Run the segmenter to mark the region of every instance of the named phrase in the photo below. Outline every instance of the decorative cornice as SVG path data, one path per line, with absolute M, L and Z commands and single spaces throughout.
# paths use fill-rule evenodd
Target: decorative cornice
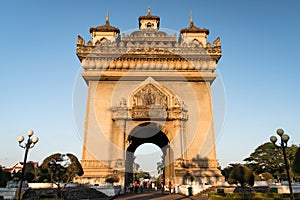
M 90 71 L 93 70 L 101 70 L 102 73 L 103 70 L 110 71 L 136 71 L 134 72 L 141 71 L 198 71 L 208 71 L 213 72 L 216 68 L 216 63 L 209 58 L 208 56 L 207 60 L 200 61 L 194 60 L 189 61 L 185 60 L 176 60 L 172 58 L 163 58 L 165 59 L 160 58 L 156 59 L 152 58 L 135 59 L 131 59 L 103 60 L 100 61 L 96 59 L 90 59 L 92 58 L 87 59 L 82 63 L 82 67 L 86 70 Z
M 154 78 L 155 80 L 160 81 L 189 81 L 193 82 L 194 81 L 198 82 L 201 81 L 212 82 L 218 75 L 214 73 L 209 71 L 202 71 L 200 72 L 195 70 L 193 71 L 184 70 L 180 71 L 152 70 L 154 71 L 144 70 L 121 71 L 109 70 L 87 70 L 84 72 L 82 72 L 82 76 L 83 76 L 85 80 L 92 81 L 143 81 L 150 76 Z
M 76 52 L 78 57 L 82 61 L 87 58 L 91 59 L 92 58 L 98 60 L 102 59 L 107 60 L 147 60 L 151 60 L 155 61 L 160 60 L 182 60 L 215 60 L 217 63 L 222 54 L 221 46 L 214 46 L 208 45 L 204 48 L 197 44 L 188 45 L 185 43 L 162 43 L 158 42 L 144 43 L 138 43 L 124 42 L 114 43 L 106 42 L 106 44 L 102 44 L 98 46 L 88 45 L 85 46 L 81 44 L 77 46 Z

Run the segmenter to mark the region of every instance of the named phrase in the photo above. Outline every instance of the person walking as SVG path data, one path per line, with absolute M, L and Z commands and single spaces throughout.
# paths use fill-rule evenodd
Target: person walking
M 140 188 L 140 193 L 143 193 L 144 185 L 142 181 L 141 181 L 139 186 Z
M 135 193 L 139 193 L 138 192 L 139 185 L 136 180 L 134 184 L 134 189 Z
M 160 185 L 161 187 L 161 193 L 164 193 L 164 185 L 162 181 Z
M 168 186 L 169 190 L 169 194 L 173 193 L 172 192 L 172 184 L 170 180 Z

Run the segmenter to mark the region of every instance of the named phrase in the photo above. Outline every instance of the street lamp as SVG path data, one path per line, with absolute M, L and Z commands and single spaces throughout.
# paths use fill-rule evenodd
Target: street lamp
M 31 147 L 32 149 L 39 140 L 39 139 L 40 138 L 36 137 L 31 138 L 34 133 L 32 130 L 28 130 L 30 131 L 27 131 L 28 139 L 27 138 L 27 143 L 23 144 L 21 143 L 24 141 L 24 137 L 23 136 L 19 136 L 18 139 L 19 145 L 20 147 L 25 149 L 25 152 L 23 165 L 21 177 L 19 189 L 18 194 L 18 199 L 20 200 L 21 198 L 21 194 L 22 188 L 25 172 L 26 165 L 28 152 Z
M 289 165 L 287 160 L 286 151 L 287 143 L 289 139 L 289 136 L 286 134 L 284 134 L 284 130 L 282 129 L 277 129 L 277 131 L 276 131 L 280 138 L 281 139 L 280 144 L 281 147 L 283 152 L 284 159 L 286 170 L 288 181 L 290 193 L 290 199 L 293 200 L 294 200 L 293 192 L 291 184 L 291 180 L 289 170 Z M 277 141 L 277 137 L 275 136 L 271 136 L 270 139 L 271 142 L 275 145 Z

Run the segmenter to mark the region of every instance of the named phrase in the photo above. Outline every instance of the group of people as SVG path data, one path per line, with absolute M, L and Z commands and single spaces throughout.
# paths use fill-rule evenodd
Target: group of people
M 134 191 L 134 193 L 142 193 L 145 188 L 148 191 L 153 189 L 157 190 L 157 188 L 153 182 L 149 181 L 139 181 L 141 182 L 135 181 L 134 183 L 130 183 L 130 184 L 127 189 L 127 193 L 130 193 Z
M 172 193 L 174 190 L 173 186 L 171 182 L 168 183 L 167 188 L 165 188 L 165 186 L 163 182 L 160 183 L 160 185 L 156 185 L 154 182 L 148 181 L 139 181 L 141 182 L 135 181 L 134 183 L 130 183 L 126 190 L 127 193 L 143 193 L 144 189 L 148 191 L 155 190 L 153 191 L 157 191 L 158 188 L 160 188 L 162 193 L 164 193 L 165 189 L 168 189 L 169 194 L 173 194 Z

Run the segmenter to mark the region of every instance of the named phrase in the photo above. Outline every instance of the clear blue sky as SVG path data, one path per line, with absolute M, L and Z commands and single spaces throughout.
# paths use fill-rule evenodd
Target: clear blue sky
M 277 128 L 282 127 L 290 136 L 293 144 L 300 144 L 300 95 L 300 67 L 298 59 L 300 55 L 300 1 L 268 0 L 227 0 L 213 0 L 209 1 L 189 0 L 182 1 L 176 0 L 163 1 L 159 0 L 118 0 L 80 1 L 71 0 L 33 1 L 21 1 L 9 0 L 0 2 L 0 35 L 1 77 L 0 131 L 1 135 L 0 150 L 0 164 L 10 166 L 23 159 L 23 150 L 18 147 L 17 136 L 26 134 L 26 130 L 33 129 L 40 140 L 36 147 L 30 151 L 29 160 L 41 161 L 48 155 L 58 152 L 71 152 L 81 158 L 82 133 L 77 133 L 72 107 L 74 82 L 77 78 L 80 63 L 76 56 L 75 51 L 78 33 L 89 41 L 89 27 L 104 24 L 107 10 L 109 10 L 111 25 L 119 27 L 122 32 L 138 28 L 138 16 L 146 14 L 150 2 L 152 14 L 161 16 L 161 27 L 178 31 L 189 25 L 189 14 L 192 9 L 195 26 L 210 28 L 209 42 L 211 42 L 219 35 L 221 39 L 223 54 L 218 66 L 219 82 L 222 78 L 226 94 L 226 114 L 223 129 L 216 128 L 217 156 L 222 167 L 234 162 L 240 162 L 246 157 L 259 145 L 267 141 Z M 216 116 L 219 110 L 214 110 Z M 214 99 L 216 105 L 218 99 Z

